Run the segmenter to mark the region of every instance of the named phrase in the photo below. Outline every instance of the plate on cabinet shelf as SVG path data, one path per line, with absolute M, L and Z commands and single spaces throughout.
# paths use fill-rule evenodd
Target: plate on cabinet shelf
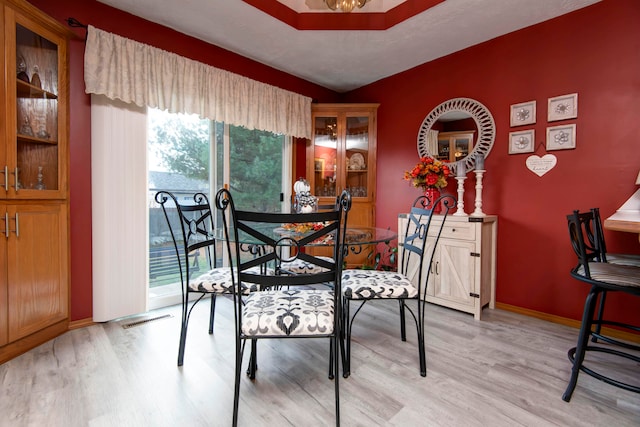
M 354 170 L 358 170 L 365 169 L 366 165 L 365 166 L 364 156 L 360 153 L 354 153 L 350 158 L 349 165 L 349 169 Z

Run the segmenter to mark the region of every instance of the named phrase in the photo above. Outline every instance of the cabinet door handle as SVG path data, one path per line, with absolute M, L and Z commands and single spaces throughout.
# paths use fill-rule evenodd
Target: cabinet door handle
M 436 275 L 439 275 L 439 261 L 438 261 L 434 264 L 436 265 L 435 272 Z M 17 217 L 17 214 L 16 215 Z
M 3 170 L 1 171 L 0 172 L 4 174 L 4 179 L 3 188 L 6 190 L 4 191 L 8 191 L 9 187 L 8 182 L 8 167 L 9 166 L 5 165 Z
M 434 274 L 438 275 L 439 273 L 438 264 L 440 263 L 437 261 L 431 263 L 431 267 L 430 269 L 432 274 Z
M 16 167 L 13 173 L 15 177 L 15 181 L 13 187 L 15 188 L 15 192 L 17 193 L 20 187 L 18 183 L 19 183 L 19 178 L 18 173 L 19 175 L 18 167 Z
M 18 213 L 16 213 L 15 218 L 15 230 L 14 230 L 16 237 L 19 237 L 19 220 Z M 8 220 L 7 223 L 8 225 Z
M 9 236 L 9 219 L 8 212 L 5 212 L 3 220 L 5 221 L 5 228 L 4 233 L 6 238 L 10 237 Z

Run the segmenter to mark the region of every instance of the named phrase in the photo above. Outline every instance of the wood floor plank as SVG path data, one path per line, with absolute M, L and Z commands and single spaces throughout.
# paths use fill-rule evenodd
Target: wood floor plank
M 347 426 L 595 426 L 640 426 L 640 395 L 608 385 L 582 374 L 570 404 L 560 399 L 571 373 L 566 351 L 575 344 L 578 330 L 502 310 L 486 310 L 480 323 L 470 315 L 432 305 L 427 305 L 427 378 L 419 376 L 415 328 L 407 323 L 407 343 L 399 340 L 398 304 L 368 303 L 359 315 L 353 330 L 351 377 L 340 380 L 342 425 Z M 234 349 L 231 302 L 220 297 L 214 335 L 207 334 L 208 304 L 199 304 L 193 312 L 187 340 L 184 366 L 176 367 L 180 314 L 180 307 L 171 307 L 143 315 L 141 319 L 168 314 L 173 316 L 126 329 L 122 326 L 136 319 L 125 319 L 73 330 L 0 366 L 0 426 L 102 427 L 107 426 L 230 426 L 232 413 Z M 334 424 L 334 382 L 328 379 L 328 340 L 279 340 L 259 342 L 259 368 L 255 382 L 242 375 L 240 411 L 241 426 L 329 426 Z M 608 359 L 606 355 L 587 356 L 593 367 L 606 368 L 620 379 L 640 382 L 640 367 L 637 363 Z M 245 353 L 243 367 L 249 361 Z

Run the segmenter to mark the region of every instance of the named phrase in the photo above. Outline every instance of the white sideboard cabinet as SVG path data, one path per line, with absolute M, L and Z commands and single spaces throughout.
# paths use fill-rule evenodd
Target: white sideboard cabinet
M 490 309 L 495 307 L 497 215 L 490 215 L 483 217 L 460 217 L 448 215 L 431 265 L 425 260 L 423 277 L 425 277 L 427 268 L 432 268 L 427 289 L 426 301 L 473 314 L 476 320 L 480 320 L 483 308 L 488 305 Z M 408 214 L 400 214 L 398 220 L 398 243 L 403 244 Z M 429 233 L 432 241 L 444 216 L 434 215 Z M 410 279 L 417 285 L 417 259 L 414 268 L 409 267 L 407 272 Z M 398 265 L 402 265 L 402 250 Z

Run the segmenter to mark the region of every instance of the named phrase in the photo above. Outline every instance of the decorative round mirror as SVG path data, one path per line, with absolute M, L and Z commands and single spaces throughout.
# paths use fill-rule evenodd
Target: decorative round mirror
M 425 118 L 420 127 L 417 140 L 417 147 L 420 157 L 430 157 L 449 162 L 454 175 L 458 167 L 464 166 L 465 171 L 475 170 L 476 155 L 481 154 L 485 157 L 489 155 L 495 139 L 495 124 L 492 115 L 484 105 L 470 98 L 455 98 L 446 101 L 434 108 Z

